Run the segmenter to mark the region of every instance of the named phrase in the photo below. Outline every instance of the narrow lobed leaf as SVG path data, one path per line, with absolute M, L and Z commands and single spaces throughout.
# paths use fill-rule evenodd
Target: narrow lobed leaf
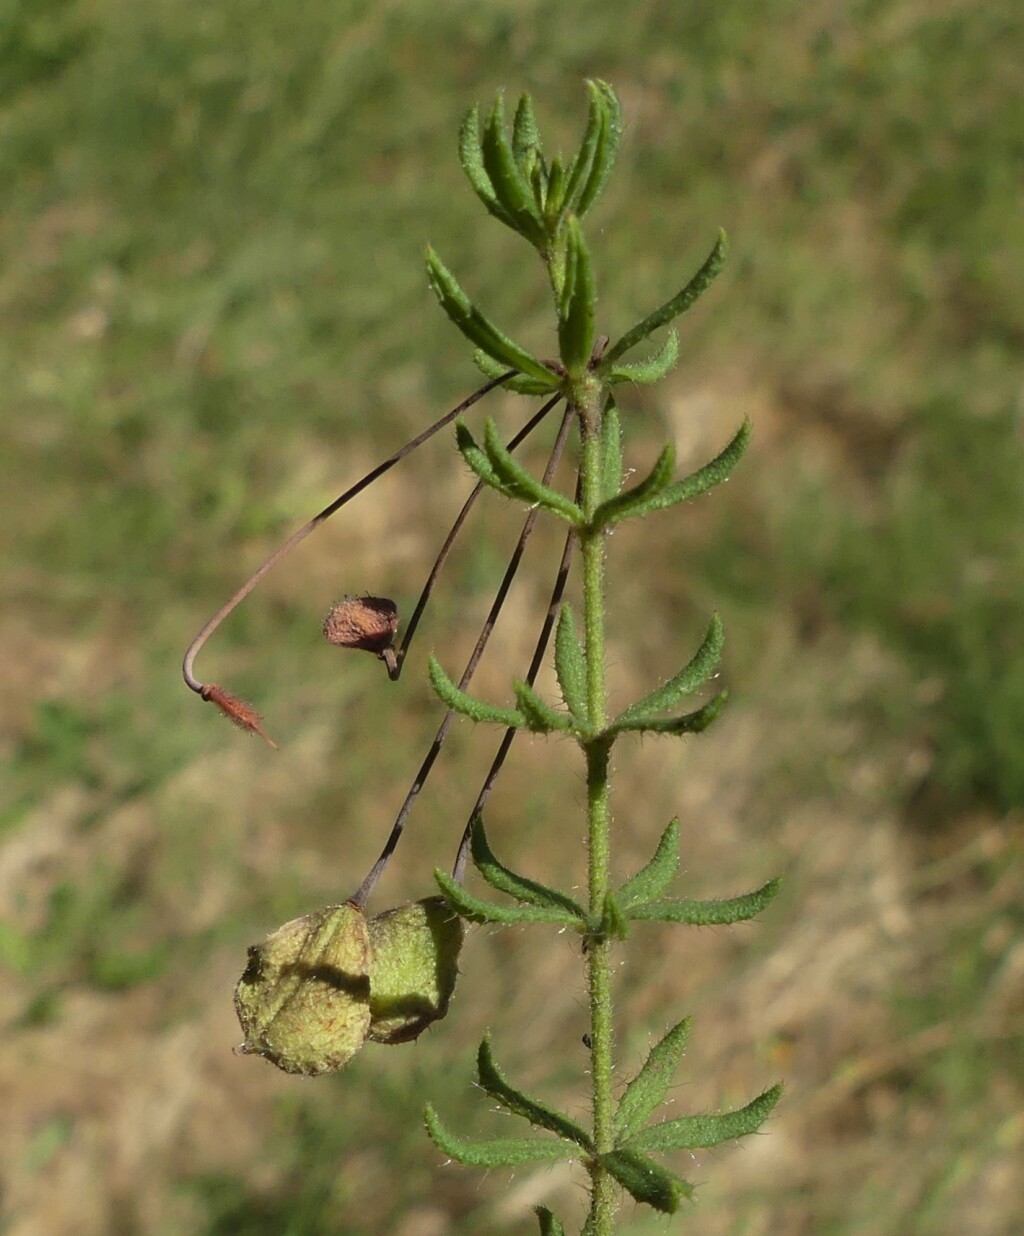
M 589 1152 L 594 1151 L 591 1137 L 580 1125 L 564 1114 L 514 1088 L 501 1073 L 494 1060 L 488 1035 L 481 1043 L 477 1056 L 478 1078 L 480 1086 L 495 1100 L 513 1114 L 523 1117 L 536 1127 L 552 1132 Z
M 543 382 L 550 382 L 550 390 L 558 389 L 559 379 L 538 360 L 505 336 L 475 306 L 432 248 L 427 246 L 426 257 L 429 281 L 442 307 L 451 320 L 470 341 L 508 368 L 516 369 Z
M 572 726 L 572 718 L 548 704 L 530 685 L 524 682 L 516 681 L 514 685 L 518 710 L 524 719 L 526 728 L 532 732 L 542 734 L 568 731 Z
M 563 216 L 577 210 L 578 200 L 591 175 L 604 128 L 607 123 L 606 103 L 595 82 L 587 81 L 587 88 L 589 97 L 587 122 L 578 152 L 568 165 L 562 207 Z
M 477 818 L 471 838 L 471 853 L 474 864 L 484 880 L 492 887 L 530 905 L 559 912 L 562 917 L 554 921 L 570 921 L 579 925 L 586 922 L 586 913 L 579 903 L 569 896 L 514 872 L 499 862 L 490 847 L 482 820 Z
M 634 516 L 641 516 L 664 509 L 697 496 L 726 480 L 742 457 L 749 443 L 751 430 L 749 421 L 745 421 L 737 433 L 723 451 L 706 465 L 695 472 L 670 486 L 651 498 L 630 513 Z
M 436 1146 L 451 1159 L 468 1166 L 488 1168 L 517 1166 L 524 1163 L 566 1161 L 579 1157 L 579 1148 L 572 1143 L 557 1139 L 519 1138 L 476 1140 L 462 1138 L 452 1133 L 442 1122 L 432 1105 L 427 1104 L 424 1111 L 424 1122 L 428 1135 Z
M 593 350 L 595 335 L 594 323 L 596 302 L 596 292 L 589 252 L 576 216 L 570 216 L 567 229 L 567 264 L 566 289 L 558 325 L 560 358 L 567 372 L 574 377 L 579 377 L 586 370 Z
M 623 460 L 621 423 L 616 402 L 609 396 L 603 411 L 601 427 L 601 468 L 602 478 L 601 495 L 602 501 L 607 501 L 619 494 L 623 480 Z
M 448 904 L 455 913 L 470 922 L 507 925 L 533 923 L 553 923 L 579 927 L 579 916 L 557 908 L 547 908 L 534 905 L 505 905 L 491 902 L 471 894 L 442 870 L 435 868 L 435 879 Z
M 531 505 L 538 505 L 575 524 L 582 523 L 582 512 L 577 504 L 567 497 L 543 484 L 512 456 L 501 440 L 496 424 L 491 418 L 485 422 L 484 447 L 492 469 L 509 494 Z
M 641 385 L 653 384 L 665 377 L 677 365 L 679 353 L 679 334 L 673 329 L 669 333 L 660 349 L 652 356 L 642 361 L 601 367 L 600 372 L 605 381 L 610 385 L 626 381 Z
M 701 708 L 678 717 L 661 719 L 650 717 L 641 717 L 625 720 L 620 724 L 617 720 L 608 728 L 611 733 L 636 732 L 655 734 L 678 735 L 703 732 L 717 719 L 728 699 L 728 691 L 722 691 Z
M 657 898 L 666 889 L 679 868 L 679 818 L 674 818 L 668 825 L 650 862 L 622 885 L 618 891 L 619 904 L 625 912 L 635 905 Z
M 504 382 L 503 389 L 526 395 L 538 395 L 551 394 L 554 375 L 548 381 L 542 381 L 536 378 L 517 373 Z M 497 361 L 478 347 L 473 354 L 474 363 L 488 379 L 498 378 L 508 371 L 507 366 Z
M 620 521 L 631 516 L 649 500 L 659 494 L 670 484 L 675 465 L 675 446 L 669 442 L 661 452 L 650 473 L 635 486 L 602 503 L 594 513 L 590 526 L 596 530 Z
M 484 125 L 481 140 L 483 164 L 498 202 L 514 220 L 514 229 L 537 246 L 543 246 L 546 241 L 546 233 L 529 180 L 515 159 L 505 132 L 504 99 L 499 93 Z
M 780 890 L 782 882 L 781 877 L 776 877 L 752 892 L 732 898 L 719 900 L 675 899 L 656 900 L 634 905 L 626 910 L 629 918 L 639 920 L 672 922 L 698 926 L 727 925 L 751 919 L 763 911 Z
M 608 350 L 604 357 L 605 365 L 609 366 L 634 346 L 688 310 L 719 274 L 725 262 L 728 246 L 725 232 L 720 230 L 714 247 L 702 266 L 682 290 L 630 330 Z
M 469 111 L 463 121 L 459 135 L 459 159 L 464 171 L 474 190 L 489 212 L 507 226 L 515 230 L 514 221 L 507 211 L 498 203 L 493 186 L 484 167 L 479 135 L 479 109 L 475 104 Z
M 586 664 L 577 634 L 573 613 L 568 603 L 563 602 L 560 609 L 555 638 L 555 669 L 564 702 L 577 725 L 582 728 L 587 720 Z
M 604 119 L 590 173 L 579 195 L 575 209 L 580 219 L 586 215 L 602 191 L 612 171 L 620 143 L 623 125 L 621 107 L 614 91 L 608 83 L 598 79 L 592 83 L 603 101 Z
M 624 941 L 628 936 L 629 932 L 628 921 L 622 910 L 613 891 L 609 889 L 605 895 L 600 922 L 596 934 L 602 939 L 616 938 Z
M 517 163 L 526 176 L 530 175 L 537 156 L 541 151 L 541 138 L 534 111 L 531 96 L 525 92 L 520 97 L 513 120 L 512 141 L 512 152 Z
M 662 1213 L 673 1214 L 678 1208 L 680 1199 L 692 1197 L 693 1185 L 633 1149 L 616 1149 L 601 1156 L 601 1162 L 621 1186 L 637 1201 L 648 1205 Z
M 756 1132 L 765 1121 L 783 1093 L 783 1085 L 777 1084 L 764 1092 L 744 1107 L 730 1112 L 683 1117 L 653 1125 L 639 1132 L 624 1144 L 628 1149 L 646 1151 L 668 1151 L 686 1149 L 708 1148 Z
M 625 1145 L 633 1135 L 638 1133 L 652 1113 L 664 1102 L 689 1039 L 692 1018 L 685 1018 L 670 1030 L 651 1051 L 637 1076 L 629 1083 L 619 1103 L 614 1122 L 616 1141 Z
M 524 719 L 517 711 L 491 705 L 477 699 L 459 688 L 449 677 L 437 659 L 432 654 L 429 659 L 428 670 L 430 680 L 436 694 L 447 707 L 477 722 L 490 722 L 513 728 L 518 728 L 524 725 Z
M 688 664 L 671 679 L 636 703 L 626 708 L 615 721 L 615 725 L 625 722 L 651 718 L 676 706 L 682 699 L 691 694 L 709 681 L 719 665 L 724 644 L 724 629 L 719 616 L 714 614 L 701 645 Z
M 540 1236 L 565 1236 L 565 1228 L 549 1209 L 543 1206 L 534 1207 L 539 1223 Z

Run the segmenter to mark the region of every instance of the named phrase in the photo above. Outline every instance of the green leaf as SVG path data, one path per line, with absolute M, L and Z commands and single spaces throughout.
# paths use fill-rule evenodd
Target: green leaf
M 593 1152 L 593 1143 L 589 1134 L 580 1125 L 564 1114 L 512 1087 L 495 1064 L 488 1035 L 481 1043 L 477 1058 L 479 1084 L 488 1094 L 509 1111 L 526 1119 L 536 1127 L 552 1132 L 589 1152 Z
M 505 336 L 473 304 L 432 248 L 427 246 L 426 257 L 429 281 L 444 311 L 468 339 L 499 362 L 548 384 L 547 389 L 554 390 L 559 386 L 559 378 L 534 357 Z
M 564 194 L 566 185 L 564 164 L 560 158 L 556 156 L 551 161 L 547 175 L 547 186 L 545 196 L 545 215 L 550 227 L 559 216 L 564 202 Z
M 580 1157 L 579 1146 L 559 1139 L 517 1138 L 482 1140 L 472 1140 L 456 1136 L 443 1124 L 432 1105 L 427 1104 L 424 1111 L 424 1121 L 428 1135 L 439 1150 L 450 1158 L 465 1165 L 486 1168 L 514 1166 L 529 1162 L 551 1162 L 572 1160 Z
M 530 505 L 538 505 L 577 525 L 583 521 L 583 513 L 577 504 L 557 491 L 550 488 L 537 479 L 513 457 L 503 444 L 495 422 L 489 418 L 485 423 L 484 446 L 492 470 L 509 495 Z
M 692 1197 L 693 1185 L 631 1148 L 615 1150 L 601 1156 L 601 1162 L 621 1186 L 637 1201 L 646 1204 L 663 1213 L 671 1214 L 676 1212 L 681 1199 Z
M 728 246 L 725 232 L 720 230 L 715 246 L 699 270 L 682 290 L 630 330 L 605 353 L 604 366 L 609 367 L 622 355 L 662 326 L 667 324 L 690 308 L 716 277 L 724 265 Z
M 549 1209 L 543 1206 L 538 1206 L 534 1208 L 539 1221 L 540 1229 L 540 1236 L 565 1236 L 565 1228 Z
M 662 451 L 648 476 L 635 486 L 603 502 L 596 510 L 591 521 L 591 529 L 596 530 L 620 521 L 632 515 L 649 500 L 659 494 L 670 484 L 675 465 L 675 452 L 673 444 L 669 443 Z
M 655 511 L 662 510 L 703 493 L 727 479 L 744 453 L 749 442 L 751 429 L 749 421 L 745 421 L 741 428 L 722 452 L 706 465 L 689 476 L 671 485 L 630 512 L 634 516 L 643 516 Z
M 471 838 L 471 853 L 474 864 L 482 877 L 490 886 L 513 897 L 522 902 L 557 913 L 559 917 L 550 921 L 572 922 L 578 925 L 586 922 L 586 914 L 583 908 L 571 897 L 512 871 L 499 862 L 490 847 L 482 820 L 477 818 Z
M 614 938 L 625 940 L 629 933 L 628 921 L 622 911 L 615 894 L 612 890 L 608 890 L 605 895 L 598 935 L 603 939 Z
M 515 229 L 538 248 L 545 245 L 547 236 L 529 180 L 515 159 L 505 131 L 504 99 L 499 93 L 484 125 L 481 140 L 483 164 L 498 202 L 514 220 Z
M 568 731 L 572 726 L 572 717 L 554 708 L 541 698 L 534 689 L 525 682 L 515 681 L 514 686 L 519 711 L 525 721 L 526 728 L 532 732 L 544 734 Z
M 569 376 L 578 377 L 585 372 L 593 350 L 596 294 L 589 252 L 577 218 L 571 215 L 567 227 L 566 276 L 558 327 L 560 358 Z
M 622 116 L 621 107 L 613 89 L 608 83 L 598 79 L 591 83 L 600 95 L 603 105 L 604 118 L 589 175 L 579 195 L 575 208 L 576 213 L 581 219 L 589 211 L 606 184 L 615 162 L 622 133 Z
M 678 869 L 679 857 L 679 823 L 676 817 L 670 822 L 662 836 L 656 851 L 649 863 L 621 886 L 618 891 L 619 904 L 625 912 L 639 903 L 648 901 L 659 896 L 668 886 Z
M 672 899 L 649 901 L 627 908 L 628 918 L 638 920 L 672 922 L 698 926 L 727 925 L 753 918 L 764 910 L 781 888 L 781 878 L 776 877 L 752 892 L 733 898 L 717 900 L 695 900 Z
M 459 156 L 460 162 L 474 190 L 489 212 L 507 226 L 516 231 L 515 222 L 508 212 L 497 201 L 491 181 L 484 167 L 479 135 L 479 109 L 475 104 L 469 111 L 463 121 L 459 135 Z
M 550 394 L 552 390 L 551 381 L 544 381 L 518 373 L 504 381 L 503 389 L 526 395 L 541 395 Z M 508 371 L 508 366 L 492 358 L 489 354 L 478 348 L 474 350 L 473 357 L 474 362 L 484 375 L 489 379 L 499 378 Z
M 617 407 L 613 398 L 608 398 L 602 415 L 601 430 L 601 473 L 602 477 L 601 494 L 602 500 L 607 501 L 619 494 L 623 479 L 623 459 L 621 423 Z
M 579 927 L 579 917 L 560 909 L 526 905 L 506 905 L 491 902 L 471 894 L 442 870 L 434 869 L 435 880 L 449 905 L 456 914 L 470 922 L 499 924 L 554 923 Z
M 660 349 L 655 354 L 643 361 L 600 367 L 599 372 L 609 385 L 626 381 L 641 385 L 653 384 L 665 377 L 677 364 L 679 353 L 679 336 L 673 328 L 669 333 Z
M 629 1083 L 618 1105 L 614 1125 L 617 1143 L 624 1144 L 639 1131 L 656 1108 L 664 1102 L 689 1039 L 692 1018 L 685 1018 L 672 1028 L 651 1051 L 637 1076 Z
M 531 96 L 525 92 L 520 98 L 514 115 L 512 137 L 512 153 L 524 175 L 530 176 L 541 150 L 541 139 L 533 108 Z
M 447 707 L 477 722 L 489 722 L 513 728 L 524 726 L 524 719 L 517 711 L 493 706 L 479 700 L 463 691 L 451 680 L 435 657 L 431 654 L 428 665 L 429 677 L 435 692 Z
M 586 664 L 578 638 L 573 613 L 568 603 L 563 602 L 560 609 L 555 638 L 555 669 L 564 702 L 577 725 L 581 728 L 586 724 L 588 712 L 587 697 Z
M 779 1084 L 767 1090 L 741 1109 L 719 1114 L 705 1114 L 679 1118 L 654 1125 L 642 1130 L 623 1144 L 630 1149 L 645 1151 L 668 1151 L 686 1149 L 708 1148 L 755 1132 L 764 1122 L 782 1095 L 783 1086 Z
M 616 720 L 609 728 L 609 733 L 634 732 L 674 735 L 703 732 L 716 720 L 728 699 L 728 691 L 722 691 L 701 708 L 678 717 L 659 719 L 648 715 Z
M 719 665 L 724 644 L 724 629 L 717 613 L 712 618 L 701 646 L 687 665 L 671 679 L 636 703 L 626 708 L 613 723 L 616 727 L 622 723 L 647 720 L 678 705 L 682 699 L 691 694 L 709 681 Z
M 606 105 L 603 97 L 595 82 L 587 81 L 587 88 L 589 96 L 588 119 L 578 152 L 567 168 L 562 205 L 562 216 L 578 210 L 578 201 L 591 176 L 595 159 L 602 137 L 602 132 L 607 122 Z

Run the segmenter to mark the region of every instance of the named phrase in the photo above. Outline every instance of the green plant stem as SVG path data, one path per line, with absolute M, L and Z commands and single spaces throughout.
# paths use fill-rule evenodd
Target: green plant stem
M 590 1015 L 592 1108 L 594 1144 L 598 1155 L 613 1149 L 613 1011 L 611 981 L 611 940 L 591 937 L 588 942 L 587 957 Z M 604 532 L 582 530 L 580 537 L 583 578 L 584 622 L 588 717 L 591 732 L 601 733 L 606 726 Z M 611 743 L 603 736 L 583 742 L 587 765 L 589 910 L 593 921 L 601 920 L 609 885 L 610 855 L 609 825 L 610 821 L 608 772 Z M 582 385 L 573 401 L 578 411 L 582 446 L 580 502 L 588 521 L 602 498 L 600 455 L 600 388 L 589 384 Z M 616 1200 L 615 1183 L 601 1163 L 595 1160 L 590 1167 L 592 1181 L 590 1229 L 596 1236 L 611 1236 Z

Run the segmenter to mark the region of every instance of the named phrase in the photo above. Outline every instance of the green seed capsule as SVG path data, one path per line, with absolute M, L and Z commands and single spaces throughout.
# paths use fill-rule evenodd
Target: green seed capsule
M 370 942 L 367 921 L 359 909 L 347 904 L 327 907 L 285 924 L 249 950 L 249 963 L 235 990 L 235 1007 L 246 1039 L 239 1051 L 261 1055 L 286 1072 L 313 1076 L 339 1069 L 360 1049 L 370 1027 Z
M 445 1016 L 456 981 L 458 958 L 464 935 L 462 922 L 440 897 L 432 897 L 381 913 L 369 920 L 369 935 L 372 952 L 369 1038 L 380 1043 L 397 1044 L 417 1038 L 429 1025 Z

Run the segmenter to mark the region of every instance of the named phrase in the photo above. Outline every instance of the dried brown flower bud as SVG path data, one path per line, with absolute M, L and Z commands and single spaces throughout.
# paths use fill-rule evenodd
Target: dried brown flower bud
M 396 604 L 388 598 L 366 596 L 359 598 L 349 598 L 334 605 L 323 623 L 323 633 L 327 640 L 334 645 L 370 651 L 379 654 L 392 647 L 398 624 L 398 612 Z
M 272 741 L 262 728 L 262 717 L 248 702 L 237 697 L 218 685 L 213 683 L 203 685 L 200 695 L 203 700 L 212 703 L 235 724 L 248 732 L 257 734 L 270 746 L 277 750 L 277 744 Z
M 341 1068 L 362 1046 L 370 1026 L 370 971 L 372 958 L 367 920 L 357 907 L 347 904 L 327 907 L 285 924 L 249 950 L 249 963 L 235 990 L 235 1007 L 246 1039 L 239 1051 L 262 1055 L 287 1073 L 317 1075 Z
M 404 905 L 377 915 L 368 922 L 372 953 L 370 1003 L 371 1022 L 368 1037 L 377 1042 L 395 1044 L 415 1039 L 431 1024 L 446 1015 L 458 972 L 457 964 L 464 933 L 462 921 L 439 896 Z

